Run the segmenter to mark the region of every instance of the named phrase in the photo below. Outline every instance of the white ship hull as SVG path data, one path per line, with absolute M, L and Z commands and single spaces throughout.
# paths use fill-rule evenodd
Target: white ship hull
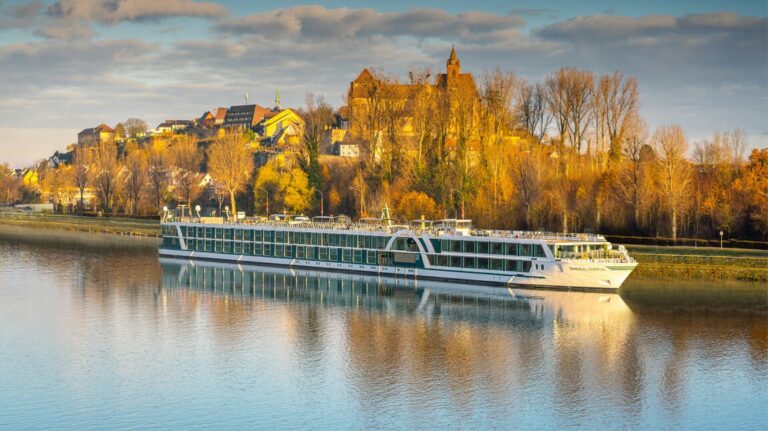
M 247 264 L 257 264 L 332 271 L 357 272 L 382 276 L 419 278 L 419 279 L 504 286 L 512 285 L 521 287 L 561 289 L 616 291 L 635 268 L 637 264 L 633 262 L 623 263 L 608 263 L 589 261 L 539 261 L 540 269 L 533 269 L 527 274 L 485 270 L 481 271 L 459 270 L 437 267 L 415 268 L 308 260 L 284 258 L 165 249 L 160 248 L 159 254 L 163 256 L 186 259 L 198 259 Z

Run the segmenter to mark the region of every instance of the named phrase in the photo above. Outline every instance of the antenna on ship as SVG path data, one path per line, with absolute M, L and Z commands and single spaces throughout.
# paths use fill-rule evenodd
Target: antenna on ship
M 385 204 L 385 205 L 382 209 L 381 216 L 381 220 L 385 222 L 388 226 L 391 225 L 391 218 L 389 209 L 387 204 Z

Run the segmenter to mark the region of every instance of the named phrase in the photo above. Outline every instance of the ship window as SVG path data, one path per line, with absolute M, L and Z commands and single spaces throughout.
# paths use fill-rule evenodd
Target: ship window
M 503 244 L 501 243 L 496 242 L 491 244 L 491 253 L 497 255 L 502 255 L 503 253 Z
M 224 229 L 224 239 L 228 239 L 229 240 L 233 239 L 233 229 Z
M 263 241 L 266 242 L 272 242 L 273 238 L 273 231 L 264 231 L 263 234 Z
M 243 230 L 239 229 L 236 229 L 234 232 L 234 239 L 239 241 L 243 239 Z
M 263 252 L 262 255 L 265 256 L 272 256 L 272 245 L 270 244 L 264 244 L 263 248 Z
M 254 255 L 262 255 L 263 251 L 263 245 L 260 243 L 256 243 L 255 245 L 254 243 L 253 254 Z
M 543 246 L 539 244 L 535 244 L 537 245 L 534 245 L 534 255 L 537 257 L 546 257 L 546 255 Z
M 370 264 L 376 264 L 377 262 L 377 252 L 375 251 L 369 250 L 367 253 L 367 263 Z
M 328 237 L 328 245 L 332 246 L 336 246 L 339 245 L 339 237 L 342 235 L 330 234 Z
M 462 258 L 459 256 L 451 256 L 450 259 L 450 266 L 453 267 L 462 267 Z
M 296 246 L 296 258 L 299 259 L 304 259 L 305 257 L 305 247 L 301 246 Z
M 442 240 L 440 241 L 441 251 L 449 251 L 450 249 L 450 242 L 447 240 Z
M 316 253 L 315 252 L 315 247 L 307 247 L 306 252 L 306 258 L 309 259 L 314 260 L 315 258 Z
M 330 256 L 329 260 L 334 262 L 338 261 L 338 248 L 334 248 L 336 247 L 330 249 Z
M 221 228 L 216 228 L 215 231 L 215 238 L 218 239 L 222 239 L 223 235 L 223 232 Z
M 281 231 L 276 231 L 275 234 L 275 243 L 284 243 L 285 241 L 285 232 Z
M 276 244 L 275 247 L 275 251 L 274 255 L 280 257 L 282 257 L 284 248 L 285 247 L 281 244 Z
M 364 239 L 364 247 L 369 249 L 372 248 L 371 243 L 372 243 L 371 238 L 370 236 L 365 236 Z
M 465 241 L 464 244 L 464 251 L 467 253 L 475 253 L 476 249 L 476 245 L 474 241 Z
M 243 249 L 242 254 L 246 255 L 250 255 L 251 254 L 252 244 L 249 242 L 245 242 L 243 245 Z
M 487 258 L 478 258 L 477 261 L 477 268 L 480 269 L 489 269 L 489 259 Z
M 328 259 L 328 249 L 323 247 L 319 248 L 319 260 L 323 261 L 327 261 Z
M 233 252 L 236 254 L 241 254 L 242 250 L 242 243 L 238 241 L 234 243 Z
M 522 264 L 522 272 L 530 272 L 532 264 L 530 261 L 523 261 Z
M 491 269 L 493 270 L 500 271 L 504 269 L 504 261 L 500 259 L 491 259 Z
M 532 244 L 522 243 L 520 244 L 519 245 L 519 255 L 522 256 L 532 256 Z
M 386 246 L 388 240 L 387 237 L 379 236 L 377 240 L 379 249 L 384 249 Z
M 311 233 L 311 244 L 314 245 L 318 245 L 318 238 L 319 234 L 315 233 Z
M 476 266 L 476 259 L 473 257 L 465 257 L 464 259 L 464 263 L 463 267 L 466 268 L 470 268 L 474 269 Z
M 449 266 L 448 258 L 449 257 L 440 255 L 438 256 L 437 265 L 442 266 Z
M 205 236 L 204 231 L 205 233 L 205 229 L 203 227 L 199 227 L 196 229 L 197 233 L 196 235 L 200 238 Z
M 260 230 L 256 230 L 258 231 L 254 231 L 254 241 L 259 242 L 261 242 L 263 238 L 263 232 Z
M 478 253 L 484 254 L 488 254 L 489 252 L 489 243 L 484 241 L 480 241 L 477 245 L 478 245 Z
M 217 252 L 222 252 L 222 241 L 215 241 L 215 245 L 214 243 L 215 248 L 214 251 Z
M 363 251 L 359 250 L 354 250 L 353 255 L 353 262 L 356 263 L 363 263 Z
M 518 245 L 520 244 L 513 243 L 509 243 L 507 244 L 506 245 L 506 254 L 509 256 L 517 256 L 518 254 Z
M 518 266 L 519 261 L 515 260 L 507 260 L 505 261 L 506 265 L 505 267 L 506 271 L 519 271 L 519 264 Z
M 205 251 L 209 252 L 213 250 L 213 241 L 211 240 L 206 240 L 205 243 Z
M 351 249 L 343 249 L 342 252 L 342 261 L 345 262 L 350 262 L 352 257 L 352 253 Z
M 285 248 L 283 256 L 286 257 L 293 257 L 293 246 L 291 245 L 286 245 Z

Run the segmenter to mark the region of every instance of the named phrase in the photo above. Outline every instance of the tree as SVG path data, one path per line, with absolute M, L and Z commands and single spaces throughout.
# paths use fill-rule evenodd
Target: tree
M 125 183 L 125 189 L 130 205 L 129 211 L 131 215 L 137 214 L 139 204 L 142 192 L 147 182 L 148 174 L 148 168 L 149 152 L 142 149 L 136 149 L 125 155 L 124 165 L 126 174 Z
M 242 133 L 230 132 L 216 138 L 208 150 L 208 170 L 214 181 L 218 182 L 228 191 L 233 214 L 236 220 L 237 213 L 236 194 L 243 190 L 254 168 L 253 156 L 247 145 L 247 140 Z
M 74 150 L 73 159 L 74 174 L 73 175 L 74 181 L 76 186 L 79 191 L 79 209 L 81 212 L 84 208 L 84 192 L 88 185 L 89 181 L 89 175 L 90 153 L 89 149 L 78 145 Z
M 167 163 L 166 145 L 164 141 L 160 139 L 154 139 L 149 145 L 147 157 L 147 167 L 149 188 L 151 200 L 154 205 L 155 211 L 159 212 L 161 208 L 162 203 L 166 196 L 169 179 Z
M 415 220 L 424 216 L 427 220 L 439 217 L 439 213 L 437 205 L 433 199 L 424 193 L 411 191 L 404 194 L 398 200 L 396 208 L 398 217 L 403 217 L 407 220 Z
M 316 99 L 313 94 L 308 94 L 306 98 L 306 110 L 303 114 L 304 123 L 304 127 L 302 139 L 302 146 L 298 156 L 299 165 L 308 177 L 310 186 L 315 189 L 320 190 L 322 178 L 319 161 L 320 149 L 324 133 L 328 133 L 333 123 L 333 109 L 330 105 L 326 103 L 322 97 Z
M 118 139 L 125 138 L 126 136 L 126 131 L 125 127 L 122 123 L 118 123 L 115 127 L 114 129 L 115 133 L 115 138 Z
M 678 217 L 689 203 L 689 190 L 692 178 L 692 173 L 689 164 L 685 158 L 689 144 L 682 129 L 679 125 L 666 125 L 658 128 L 654 134 L 653 141 L 654 148 L 658 155 L 662 171 L 659 179 L 662 199 L 670 215 L 670 227 L 673 240 L 677 240 Z
M 560 135 L 561 146 L 567 137 L 571 147 L 579 154 L 582 150 L 582 145 L 587 132 L 589 123 L 592 116 L 593 90 L 594 74 L 590 71 L 581 70 L 572 68 L 563 68 L 547 78 L 548 99 L 551 110 L 555 116 Z
M 174 170 L 172 177 L 176 192 L 180 202 L 184 202 L 191 207 L 193 201 L 200 195 L 201 191 L 199 184 L 200 180 L 198 176 L 203 160 L 203 155 L 199 152 L 197 144 L 194 138 L 188 135 L 175 136 L 170 152 L 171 160 Z
M 21 198 L 21 180 L 15 176 L 14 172 L 7 163 L 0 164 L 0 203 L 5 204 L 13 204 Z
M 625 78 L 621 72 L 617 71 L 610 75 L 605 75 L 601 77 L 599 86 L 600 90 L 597 94 L 597 104 L 602 105 L 610 144 L 609 153 L 611 160 L 615 161 L 620 158 L 625 135 L 631 126 L 637 114 L 638 104 L 638 84 L 636 78 Z
M 269 193 L 270 203 L 277 209 L 297 214 L 305 212 L 310 206 L 313 198 L 308 177 L 303 170 L 288 163 L 284 157 L 279 157 L 271 160 L 258 171 L 254 189 L 257 195 L 265 190 Z
M 148 129 L 147 123 L 143 120 L 136 118 L 129 118 L 124 122 L 124 126 L 127 137 L 135 138 L 146 133 Z
M 93 185 L 101 208 L 107 214 L 111 214 L 114 203 L 120 170 L 120 166 L 117 160 L 117 148 L 113 141 L 102 141 L 96 146 L 93 158 Z
M 547 96 L 545 87 L 541 83 L 530 84 L 521 80 L 515 111 L 518 123 L 536 143 L 542 143 L 553 116 L 547 106 Z

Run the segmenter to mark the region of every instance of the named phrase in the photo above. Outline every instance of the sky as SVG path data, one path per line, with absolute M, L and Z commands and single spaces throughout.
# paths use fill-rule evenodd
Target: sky
M 651 128 L 670 123 L 682 124 L 692 142 L 706 139 L 717 131 L 744 129 L 751 147 L 768 147 L 768 3 L 764 1 L 661 1 L 625 2 L 589 0 L 579 2 L 478 0 L 404 1 L 320 1 L 309 5 L 296 1 L 91 0 L 27 1 L 0 0 L 0 160 L 19 168 L 66 148 L 81 130 L 104 122 L 112 126 L 130 117 L 144 118 L 152 128 L 165 119 L 191 119 L 217 107 L 241 104 L 247 91 L 250 102 L 272 107 L 278 86 L 283 107 L 302 107 L 309 92 L 336 106 L 342 105 L 344 91 L 364 67 L 374 67 L 405 79 L 410 67 L 426 67 L 442 72 L 451 47 L 455 44 L 464 71 L 480 74 L 498 67 L 533 83 L 562 67 L 576 67 L 606 74 L 617 70 L 639 79 L 641 112 Z

